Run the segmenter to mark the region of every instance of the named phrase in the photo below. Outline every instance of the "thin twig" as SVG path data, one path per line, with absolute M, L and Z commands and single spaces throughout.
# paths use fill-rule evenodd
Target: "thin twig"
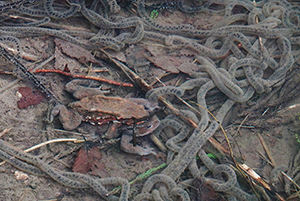
M 277 166 L 276 165 L 276 163 L 271 154 L 264 140 L 260 134 L 258 132 L 257 135 L 266 153 L 268 157 L 271 162 L 273 167 Z
M 32 71 L 36 71 L 36 70 L 41 68 L 51 61 L 55 58 L 55 54 L 54 54 L 48 58 L 44 61 L 42 62 L 34 68 L 33 67 Z
M 288 180 L 296 186 L 299 191 L 300 189 L 300 187 L 292 178 L 282 171 L 281 170 L 281 174 L 285 176 Z
M 11 128 L 5 128 L 0 134 L 0 138 L 13 129 Z
M 237 130 L 235 134 L 232 135 L 233 137 L 237 135 L 240 130 L 240 129 L 244 123 L 250 115 L 250 113 L 248 114 L 247 115 L 242 121 L 239 125 Z
M 78 75 L 66 72 L 60 70 L 52 69 L 37 69 L 39 70 L 35 70 L 34 73 L 56 73 L 71 77 L 75 78 L 86 79 L 93 80 L 97 81 L 104 82 L 114 85 L 122 86 L 127 87 L 132 87 L 134 86 L 130 83 L 117 82 L 117 81 L 105 79 L 104 78 L 91 76 Z
M 1 88 L 0 89 L 0 93 L 1 93 L 13 86 L 18 83 L 21 79 L 17 79 L 13 81 Z
M 121 62 L 111 57 L 107 52 L 102 49 L 100 49 L 108 58 L 108 59 L 121 69 L 126 76 L 142 90 L 144 91 L 142 92 L 147 92 L 153 88 L 145 81 L 139 76 L 130 69 L 125 65 Z
M 257 152 L 260 158 L 261 158 L 267 162 L 267 163 L 273 167 L 274 167 L 271 161 L 259 151 L 257 149 Z
M 26 152 L 26 153 L 34 150 L 46 145 L 59 142 L 68 142 L 81 143 L 86 141 L 82 140 L 79 140 L 75 138 L 58 138 L 60 139 L 55 139 L 49 140 L 33 146 L 23 151 L 25 152 Z M 4 161 L 0 163 L 0 166 L 6 163 L 5 161 Z

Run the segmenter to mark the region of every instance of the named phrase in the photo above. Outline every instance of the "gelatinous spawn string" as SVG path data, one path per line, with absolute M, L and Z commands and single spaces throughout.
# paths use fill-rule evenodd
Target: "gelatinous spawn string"
M 176 95 L 180 97 L 183 95 L 183 91 L 180 88 L 171 86 L 167 86 L 165 87 L 157 88 L 150 91 L 146 94 L 147 99 L 151 102 L 157 102 L 159 97 L 163 95 L 172 95 L 170 94 Z
M 13 9 L 13 8 L 17 8 L 22 5 L 25 4 L 33 2 L 33 0 L 21 0 L 17 1 L 8 3 L 3 3 L 5 4 L 0 5 L 0 12 L 2 12 Z
M 15 26 L 22 27 L 26 26 L 31 27 L 36 27 L 44 25 L 50 22 L 52 20 L 48 17 L 44 17 L 43 19 L 34 21 L 35 22 L 22 23 L 18 24 L 16 23 L 12 23 L 14 24 L 10 23 L 2 22 L 2 24 L 6 26 L 10 26 L 14 27 Z
M 84 1 L 80 1 L 81 11 L 82 14 L 93 24 L 102 28 L 124 28 L 136 26 L 139 23 L 140 19 L 136 17 L 133 17 L 125 18 L 117 22 L 110 21 L 99 14 L 87 8 L 86 9 L 85 3 Z
M 47 98 L 57 101 L 57 99 L 55 95 L 45 87 L 35 75 L 29 71 L 27 69 L 11 52 L 7 51 L 4 47 L 0 45 L 0 54 L 9 61 L 19 70 L 32 82 L 33 82 L 33 84 L 45 94 Z M 6 39 L 12 39 L 9 41 L 17 40 L 13 37 L 6 37 Z M 3 40 L 4 40 L 3 36 L 2 39 Z
M 12 10 L 20 15 L 39 18 L 34 21 L 26 24 L 15 24 L 8 20 L 4 20 L 0 30 L 1 35 L 21 37 L 48 35 L 58 37 L 91 50 L 97 50 L 103 48 L 119 51 L 131 44 L 137 44 L 144 43 L 144 39 L 159 42 L 167 48 L 191 49 L 196 52 L 193 57 L 198 68 L 191 78 L 179 86 L 169 86 L 153 89 L 145 95 L 152 102 L 158 102 L 160 96 L 176 95 L 184 99 L 188 92 L 193 92 L 193 96 L 199 106 L 199 121 L 193 117 L 198 124 L 197 128 L 193 130 L 186 123 L 175 117 L 167 117 L 161 121 L 161 125 L 154 133 L 159 137 L 164 128 L 169 127 L 173 129 L 174 135 L 165 141 L 168 149 L 168 166 L 162 173 L 154 175 L 146 181 L 141 193 L 134 200 L 174 200 L 178 199 L 189 200 L 189 196 L 186 190 L 175 182 L 187 169 L 195 179 L 209 170 L 213 175 L 204 179 L 211 184 L 215 190 L 228 194 L 234 195 L 238 200 L 256 200 L 251 194 L 247 194 L 238 187 L 235 172 L 227 165 L 213 163 L 203 156 L 203 152 L 201 148 L 219 127 L 230 108 L 237 102 L 244 103 L 253 97 L 254 93 L 261 94 L 269 93 L 273 87 L 278 87 L 284 82 L 286 74 L 292 68 L 294 63 L 300 56 L 299 47 L 300 43 L 299 34 L 299 6 L 293 6 L 286 0 L 262 1 L 255 3 L 249 1 L 229 0 L 213 0 L 202 3 L 200 7 L 191 7 L 181 0 L 161 4 L 156 8 L 161 9 L 177 8 L 187 12 L 202 11 L 215 15 L 220 15 L 223 19 L 211 29 L 205 30 L 188 24 L 180 25 L 163 25 L 149 16 L 144 0 L 134 0 L 139 16 L 132 13 L 125 17 L 117 15 L 121 8 L 116 0 L 93 1 L 91 5 L 82 0 L 69 0 L 66 5 L 61 5 L 59 1 L 50 0 L 38 1 L 23 0 L 12 2 L 5 1 L 0 7 L 2 13 Z M 24 154 L 5 145 L 0 142 L 0 158 L 20 169 L 37 175 L 50 177 L 62 184 L 74 188 L 93 188 L 103 199 L 122 200 L 128 200 L 130 187 L 127 180 L 119 178 L 96 179 L 90 176 L 56 170 L 36 157 Z M 68 30 L 61 30 L 43 27 L 52 19 L 72 18 L 75 14 L 82 15 L 90 25 L 95 25 L 93 33 Z M 40 83 L 38 79 L 23 66 L 18 58 L 4 47 L 0 46 L 0 53 L 12 63 L 49 97 L 53 98 L 51 93 Z M 208 94 L 215 90 L 224 97 L 223 105 L 217 106 L 216 115 L 219 122 L 212 120 L 207 110 L 210 105 Z M 107 192 L 104 185 L 122 185 L 122 191 L 119 198 L 106 196 Z M 197 154 L 205 165 L 205 170 L 200 169 L 196 160 Z M 17 41 L 10 37 L 12 43 L 17 44 Z M 7 38 L 3 37 L 0 40 L 4 43 Z M 242 13 L 236 13 L 236 9 L 240 9 Z M 18 45 L 14 45 L 16 50 L 20 49 Z
M 107 5 L 108 4 L 110 8 L 110 12 L 113 13 L 118 13 L 119 12 L 121 8 L 118 4 L 116 0 L 107 0 L 109 1 L 105 0 L 106 3 L 107 1 Z
M 276 22 L 267 24 L 244 26 L 237 25 L 233 26 L 222 27 L 218 29 L 205 31 L 199 30 L 191 30 L 196 36 L 207 36 L 210 34 L 217 36 L 224 36 L 228 35 L 220 48 L 214 50 L 213 46 L 207 47 L 184 37 L 175 35 L 167 36 L 159 33 L 145 32 L 145 37 L 168 45 L 180 47 L 188 47 L 195 50 L 200 54 L 214 59 L 223 57 L 230 51 L 239 51 L 234 55 L 243 55 L 239 49 L 232 42 L 237 41 L 244 50 L 246 50 L 248 58 L 244 58 L 240 57 L 230 68 L 228 73 L 225 69 L 218 69 L 212 64 L 202 57 L 197 56 L 197 60 L 202 64 L 200 70 L 206 71 L 212 80 L 201 86 L 198 92 L 197 103 L 206 108 L 205 95 L 208 91 L 216 86 L 227 96 L 233 100 L 227 100 L 218 111 L 217 118 L 221 123 L 226 114 L 235 102 L 244 102 L 250 99 L 256 90 L 259 93 L 268 92 L 267 88 L 271 85 L 271 80 L 276 80 L 285 76 L 286 70 L 290 68 L 294 62 L 292 56 L 287 56 L 286 52 L 290 52 L 290 42 L 285 38 L 291 35 L 292 31 L 289 29 L 277 30 L 273 32 L 272 28 L 277 26 Z M 174 179 L 178 178 L 195 156 L 197 152 L 203 145 L 214 133 L 218 127 L 218 123 L 213 121 L 206 129 L 208 122 L 207 113 L 204 111 L 201 115 L 201 120 L 199 125 L 175 158 L 162 173 L 167 175 Z M 231 193 L 242 200 L 257 200 L 254 196 L 247 194 L 240 189 L 235 187 L 236 179 L 234 172 L 226 166 L 216 166 L 215 174 L 217 178 L 220 171 L 227 174 L 229 185 L 221 183 L 212 182 L 215 189 L 221 191 L 231 191 Z M 252 45 L 246 34 L 257 34 L 261 36 L 273 39 L 278 38 L 278 44 L 283 52 L 279 63 L 269 55 L 267 48 L 263 48 L 259 49 L 258 46 Z M 159 96 L 171 89 L 168 85 L 168 89 L 164 87 L 148 92 L 148 99 L 155 102 Z M 263 72 L 269 67 L 274 69 L 274 73 L 266 80 L 262 80 Z M 243 68 L 243 76 L 246 76 L 247 80 L 235 80 L 237 68 Z M 253 11 L 253 15 L 250 20 L 257 15 L 263 20 L 265 19 L 261 11 Z M 188 84 L 182 87 L 185 91 L 195 87 L 188 88 Z M 250 65 L 260 69 L 253 71 Z M 230 10 L 235 4 L 225 7 Z M 250 5 L 249 10 L 254 9 Z M 202 129 L 198 129 L 200 125 Z
M 44 0 L 44 8 L 47 13 L 49 17 L 57 19 L 62 19 L 71 17 L 79 11 L 81 7 L 78 3 L 77 5 L 76 2 L 77 0 L 72 3 L 72 4 L 68 10 L 64 11 L 55 11 L 53 7 L 53 4 L 54 0 Z
M 70 35 L 58 30 L 54 29 L 39 27 L 14 27 L 8 26 L 10 27 L 0 27 L 0 34 L 3 30 L 4 35 L 7 32 L 14 36 L 19 37 L 27 37 L 33 35 L 33 36 L 40 35 L 48 35 L 57 37 L 68 41 L 81 46 L 88 48 L 92 48 L 90 44 L 86 41 L 78 39 Z
M 174 180 L 168 176 L 163 174 L 156 174 L 147 179 L 147 180 L 144 185 L 142 190 L 142 194 L 135 199 L 135 200 L 139 200 L 143 199 L 148 198 L 150 194 L 154 199 L 167 200 L 171 199 L 172 200 L 177 200 L 179 197 L 183 200 L 189 201 L 191 199 L 190 198 L 187 192 L 182 189 L 182 188 L 178 187 Z M 154 185 L 159 183 L 166 186 L 159 188 L 159 190 L 153 189 Z
M 282 21 L 285 26 L 286 27 L 293 30 L 298 31 L 300 30 L 299 18 L 300 16 L 300 6 L 289 6 L 291 7 L 287 8 L 283 14 L 282 19 L 283 17 Z M 297 18 L 297 20 L 296 24 L 295 24 L 291 22 L 292 18 Z
M 88 188 L 90 187 L 98 193 L 103 199 L 108 200 L 115 200 L 117 196 L 108 195 L 108 192 L 103 185 L 110 185 L 112 184 L 117 185 L 122 184 L 122 191 L 119 200 L 125 201 L 128 200 L 128 195 L 130 188 L 128 181 L 124 179 L 116 177 L 117 178 L 97 179 L 90 176 L 78 173 L 68 172 L 61 171 L 57 170 L 41 160 L 37 157 L 21 151 L 13 147 L 2 140 L 0 140 L 0 159 L 4 160 L 14 166 L 24 171 L 29 172 L 41 176 L 48 176 L 59 183 L 65 186 L 72 188 Z
M 145 9 L 144 0 L 136 0 L 137 8 L 140 15 L 147 23 L 148 24 L 154 29 L 161 31 L 176 33 L 182 32 L 189 31 L 193 29 L 195 28 L 191 25 L 180 25 L 174 26 L 166 25 L 168 26 L 161 25 L 151 18 L 148 14 Z
M 20 13 L 31 16 L 32 17 L 44 17 L 48 15 L 46 11 L 43 9 L 34 8 L 31 6 L 25 6 L 23 5 L 15 9 L 18 13 Z
M 184 146 L 172 162 L 167 167 L 162 173 L 167 175 L 174 179 L 176 179 L 179 177 L 196 155 L 199 150 L 210 137 L 215 133 L 218 128 L 218 124 L 216 121 L 212 121 L 208 127 L 203 133 L 203 130 L 199 128 L 199 126 L 195 129 L 192 135 L 188 140 Z M 233 106 L 234 102 L 230 100 L 229 100 L 224 103 L 219 111 L 217 116 L 220 117 L 217 119 L 221 122 L 222 122 L 224 117 L 231 107 Z
M 234 170 L 228 165 L 224 164 L 218 164 L 208 157 L 204 150 L 200 150 L 198 153 L 198 156 L 203 163 L 207 169 L 213 173 L 213 178 L 207 177 L 206 178 L 207 172 L 204 174 L 200 176 L 204 176 L 204 180 L 210 184 L 214 189 L 215 191 L 222 192 L 232 195 L 238 199 L 239 200 L 257 200 L 257 198 L 253 195 L 247 193 L 241 189 L 237 183 L 237 177 Z M 197 164 L 195 164 L 194 171 L 199 174 L 195 176 L 195 178 L 199 177 L 201 173 Z M 226 178 L 224 181 L 224 177 Z
M 16 57 L 20 57 L 22 53 L 21 44 L 19 39 L 15 37 L 11 36 L 0 36 L 0 43 L 2 46 L 9 45 L 7 48 L 11 48 L 10 49 Z M 12 48 L 11 46 L 12 44 Z
M 47 176 L 47 174 L 42 171 L 38 168 L 25 162 L 15 158 L 11 155 L 0 149 L 0 158 L 8 163 L 21 170 L 35 175 L 42 176 Z

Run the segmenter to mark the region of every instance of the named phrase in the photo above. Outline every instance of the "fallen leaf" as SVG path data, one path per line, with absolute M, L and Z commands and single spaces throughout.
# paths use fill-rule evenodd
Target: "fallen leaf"
M 55 38 L 54 43 L 55 41 L 56 46 L 65 54 L 72 58 L 75 58 L 80 62 L 84 64 L 88 62 L 97 63 L 97 64 L 101 64 L 91 53 L 90 51 L 74 44 L 61 39 Z
M 84 174 L 88 173 L 89 171 L 94 169 L 95 164 L 97 164 L 100 158 L 101 160 L 102 156 L 102 155 L 98 147 L 96 146 L 91 147 L 93 148 L 89 148 L 85 146 L 79 150 L 72 169 L 74 173 L 75 172 L 76 172 Z
M 187 75 L 194 77 L 192 76 L 196 73 L 199 73 L 200 66 L 194 63 L 187 62 L 183 62 L 180 66 L 177 67 L 178 70 L 184 73 L 189 74 Z
M 168 72 L 175 73 L 179 73 L 180 71 L 184 72 L 184 68 L 181 64 L 188 63 L 192 63 L 195 53 L 194 51 L 188 50 L 183 51 L 181 50 L 177 50 L 169 49 L 172 47 L 163 47 L 151 45 L 149 45 L 145 47 L 147 51 L 152 55 L 150 57 L 148 54 L 144 54 L 146 58 L 150 61 L 156 66 Z
M 63 71 L 67 70 L 67 72 L 75 73 L 80 72 L 81 64 L 76 60 L 72 58 L 68 57 L 65 55 L 56 47 L 55 50 L 55 60 L 54 69 L 60 70 Z
M 45 97 L 44 94 L 37 90 L 33 90 L 29 87 L 20 87 L 18 90 L 18 92 L 22 94 L 22 98 L 18 101 L 17 102 L 18 108 L 21 109 L 26 108 L 31 105 L 36 105 L 43 101 Z

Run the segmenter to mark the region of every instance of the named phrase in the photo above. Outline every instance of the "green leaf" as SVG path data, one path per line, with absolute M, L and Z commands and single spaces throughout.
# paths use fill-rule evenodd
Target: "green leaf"
M 214 154 L 210 153 L 207 153 L 207 155 L 208 157 L 213 159 L 217 159 L 217 158 Z
M 299 134 L 295 134 L 295 137 L 298 143 L 300 144 L 300 139 L 298 135 Z
M 159 13 L 158 10 L 152 10 L 150 14 L 150 16 L 153 20 L 154 19 L 158 16 Z

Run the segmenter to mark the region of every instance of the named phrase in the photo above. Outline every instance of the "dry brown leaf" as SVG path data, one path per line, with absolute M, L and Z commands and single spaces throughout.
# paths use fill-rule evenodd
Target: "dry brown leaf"
M 101 64 L 91 53 L 91 52 L 81 47 L 66 41 L 56 38 L 54 41 L 57 47 L 65 54 L 71 57 L 71 58 L 75 58 L 79 60 L 78 61 L 84 64 L 88 62 L 97 63 L 97 64 Z
M 167 71 L 168 72 L 175 73 L 179 73 L 179 70 L 176 68 L 178 67 L 183 63 L 181 63 L 176 56 L 161 55 L 161 56 L 152 57 L 148 57 L 148 61 L 149 59 L 154 65 Z
M 193 76 L 193 74 L 196 74 L 194 73 L 199 72 L 199 65 L 198 65 L 194 63 L 187 62 L 183 62 L 177 69 L 182 72 L 188 74 L 189 76 Z
M 175 73 L 179 73 L 183 69 L 182 65 L 183 63 L 187 63 L 192 61 L 192 58 L 184 56 L 180 57 L 179 57 L 176 55 L 159 55 L 161 56 L 151 57 L 147 57 L 147 59 L 151 61 L 154 65 L 168 72 Z M 178 69 L 181 68 L 181 70 Z
M 156 45 L 150 45 L 149 44 L 145 45 L 146 50 L 152 55 L 148 57 L 145 53 L 145 55 L 149 61 L 150 61 L 156 66 L 168 72 L 175 73 L 179 73 L 180 71 L 188 74 L 192 73 L 189 69 L 185 69 L 185 63 L 192 63 L 194 55 L 196 54 L 196 52 L 192 50 L 186 49 L 181 50 L 177 50 L 169 49 L 172 47 L 163 47 Z M 194 65 L 193 68 L 195 68 Z
M 55 69 L 59 70 L 73 73 L 80 72 L 81 65 L 77 60 L 70 58 L 65 55 L 56 47 L 55 48 L 55 62 L 54 69 Z

